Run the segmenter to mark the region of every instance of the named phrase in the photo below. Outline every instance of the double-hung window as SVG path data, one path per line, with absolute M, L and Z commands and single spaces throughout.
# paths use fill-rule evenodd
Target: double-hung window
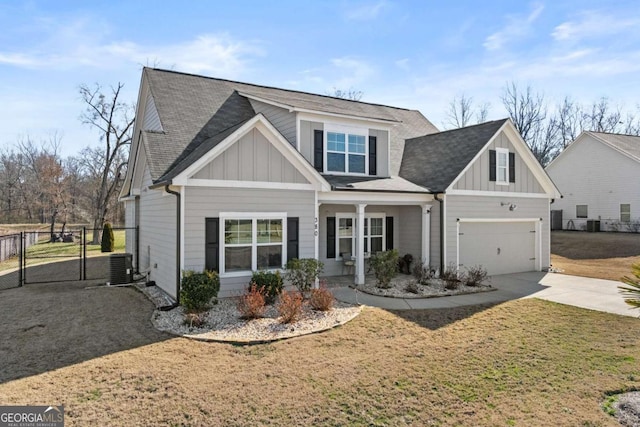
M 327 126 L 326 135 L 326 158 L 327 172 L 362 174 L 368 173 L 367 150 L 368 130 L 359 128 L 345 127 Z
M 631 218 L 631 213 L 630 204 L 620 204 L 620 221 L 623 222 L 630 222 Z
M 337 249 L 336 253 L 340 259 L 344 254 L 348 254 L 355 255 L 357 246 L 357 220 L 353 214 L 338 214 L 336 223 Z M 385 244 L 385 227 L 384 214 L 371 214 L 364 217 L 364 252 L 373 254 L 384 250 Z
M 286 218 L 284 214 L 256 214 L 250 217 L 246 214 L 230 214 L 228 217 L 224 217 L 223 240 L 224 273 L 246 272 L 263 269 L 275 269 L 283 267 L 283 261 L 286 251 L 285 244 L 286 240 L 285 231 Z
M 373 254 L 383 250 L 384 244 L 384 217 L 365 217 L 364 237 L 364 252 L 367 253 L 369 252 Z
M 509 180 L 509 153 L 507 149 L 501 148 L 496 148 L 496 182 L 502 184 L 508 184 Z

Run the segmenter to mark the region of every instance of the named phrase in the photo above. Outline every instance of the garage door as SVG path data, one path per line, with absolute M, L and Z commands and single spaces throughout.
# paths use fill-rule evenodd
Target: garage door
M 536 235 L 534 222 L 461 222 L 459 240 L 459 261 L 462 269 L 472 266 L 480 265 L 487 269 L 488 273 L 492 275 L 531 271 L 535 270 Z

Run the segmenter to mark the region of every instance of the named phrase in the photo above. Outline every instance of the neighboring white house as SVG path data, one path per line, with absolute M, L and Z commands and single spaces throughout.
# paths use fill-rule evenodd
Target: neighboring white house
M 640 137 L 635 136 L 584 131 L 556 159 L 547 166 L 546 170 L 564 197 L 555 201 L 550 209 L 562 212 L 562 229 L 584 230 L 599 226 L 600 231 L 631 231 L 640 232 Z
M 550 266 L 549 205 L 560 194 L 508 119 L 495 121 L 441 133 L 418 111 L 156 69 L 143 69 L 129 167 L 121 195 L 126 208 L 127 227 L 139 226 L 140 271 L 149 271 L 152 279 L 173 298 L 178 297 L 181 271 L 215 269 L 221 276 L 221 297 L 243 292 L 254 269 L 281 269 L 290 258 L 317 258 L 325 264 L 325 276 L 345 275 L 343 256 L 355 259 L 354 282 L 363 283 L 366 259 L 372 253 L 393 248 L 440 269 L 451 264 L 460 268 L 483 264 L 491 274 L 538 270 Z

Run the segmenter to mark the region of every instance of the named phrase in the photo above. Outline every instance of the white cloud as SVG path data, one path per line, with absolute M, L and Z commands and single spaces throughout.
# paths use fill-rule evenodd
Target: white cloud
M 345 89 L 352 88 L 358 89 L 356 86 L 363 83 L 375 73 L 374 69 L 370 64 L 365 61 L 349 57 L 343 57 L 341 58 L 335 58 L 330 61 L 334 68 L 331 74 L 340 77 L 331 79 L 333 86 L 340 89 Z
M 381 0 L 375 3 L 362 5 L 351 9 L 346 11 L 345 15 L 346 19 L 350 20 L 359 21 L 367 21 L 372 20 L 378 17 L 383 10 L 389 5 L 385 0 Z
M 552 33 L 552 37 L 556 40 L 565 42 L 568 41 L 578 41 L 584 39 L 596 39 L 605 36 L 617 34 L 637 29 L 640 24 L 640 19 L 617 16 L 600 11 L 586 11 L 581 13 L 577 19 L 564 22 L 557 26 Z
M 529 34 L 533 24 L 543 11 L 544 5 L 536 2 L 533 6 L 532 10 L 527 16 L 517 15 L 513 15 L 507 16 L 507 23 L 504 28 L 488 36 L 483 44 L 484 47 L 488 50 L 498 50 L 502 48 L 507 44 L 515 40 L 520 39 Z

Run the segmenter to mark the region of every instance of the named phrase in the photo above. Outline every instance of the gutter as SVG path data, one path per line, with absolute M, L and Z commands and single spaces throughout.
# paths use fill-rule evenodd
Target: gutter
M 181 229 L 180 225 L 181 223 L 181 196 L 179 192 L 174 191 L 169 188 L 170 184 L 165 184 L 164 189 L 168 194 L 175 195 L 177 199 L 176 208 L 176 274 L 176 307 L 180 302 L 180 281 L 181 277 L 180 272 L 180 263 L 181 253 L 180 249 Z

